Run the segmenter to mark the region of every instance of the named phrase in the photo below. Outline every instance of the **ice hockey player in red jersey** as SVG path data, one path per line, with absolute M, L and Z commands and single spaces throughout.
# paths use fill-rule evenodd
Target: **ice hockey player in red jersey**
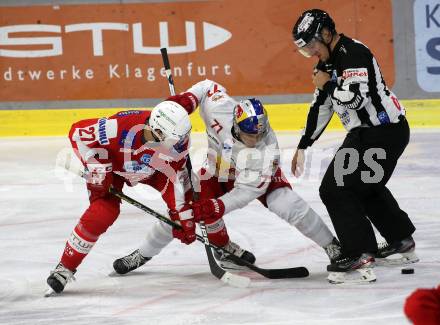
M 238 102 L 227 94 L 225 88 L 219 84 L 210 80 L 204 80 L 194 85 L 184 93 L 168 98 L 183 104 L 192 100 L 200 104 L 200 114 L 206 126 L 209 153 L 206 168 L 201 169 L 200 176 L 201 182 L 200 200 L 192 204 L 193 213 L 196 220 L 204 219 L 210 240 L 245 259 L 252 257 L 251 263 L 255 261 L 253 255 L 231 242 L 222 217 L 233 210 L 242 208 L 255 199 L 259 199 L 266 207 L 325 249 L 331 261 L 339 256 L 339 244 L 317 213 L 300 197 L 292 189 L 279 167 L 280 158 L 278 144 L 274 131 L 270 127 L 264 107 L 258 99 L 252 99 Z M 134 253 L 116 260 L 114 266 L 117 273 L 126 273 L 140 266 L 139 259 L 139 251 L 142 258 L 151 257 L 159 253 L 158 241 L 163 235 L 158 233 L 154 236 L 155 242 L 150 235 Z M 236 269 L 241 268 L 225 257 L 215 252 L 215 256 L 223 268 Z M 156 249 L 151 248 L 156 244 Z
M 170 226 L 157 222 L 154 227 L 156 232 L 169 234 L 170 238 L 177 238 L 188 244 L 195 240 L 195 226 L 191 212 L 185 205 L 185 195 L 189 195 L 190 184 L 185 165 L 191 125 L 187 111 L 184 107 L 172 101 L 165 101 L 160 103 L 151 111 L 140 110 L 122 111 L 108 118 L 99 118 L 83 120 L 72 125 L 69 136 L 74 151 L 84 165 L 90 204 L 73 230 L 67 241 L 60 262 L 50 274 L 47 280 L 49 287 L 58 294 L 63 290 L 67 282 L 72 279 L 76 270 L 98 239 L 118 217 L 120 212 L 120 199 L 109 193 L 110 186 L 121 191 L 124 185 L 134 186 L 139 183 L 150 185 L 159 191 L 169 210 L 172 219 L 181 223 L 183 230 L 171 230 Z

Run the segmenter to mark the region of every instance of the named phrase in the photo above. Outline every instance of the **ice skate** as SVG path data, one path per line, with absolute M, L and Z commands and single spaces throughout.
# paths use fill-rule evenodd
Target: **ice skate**
M 369 254 L 363 254 L 359 257 L 347 258 L 340 259 L 333 263 L 327 266 L 327 270 L 329 273 L 328 277 L 328 281 L 333 284 L 359 284 L 368 283 L 376 281 L 376 277 L 372 267 L 374 262 L 374 257 Z
M 250 252 L 241 248 L 238 244 L 229 241 L 223 248 L 237 256 L 250 263 L 254 264 L 256 260 L 255 256 Z M 227 257 L 225 253 L 221 252 L 214 251 L 214 256 L 220 266 L 225 269 L 232 270 L 244 270 L 246 269 L 244 265 L 234 262 Z
M 415 253 L 415 242 L 411 236 L 400 241 L 396 241 L 390 244 L 386 242 L 379 243 L 379 249 L 376 255 L 376 259 L 377 265 L 386 266 L 402 265 L 414 263 L 418 262 L 419 260 L 418 256 Z
M 54 270 L 50 272 L 50 276 L 47 279 L 47 283 L 49 287 L 45 294 L 46 297 L 53 295 L 55 293 L 61 293 L 64 289 L 65 285 L 69 282 L 75 280 L 74 275 L 76 270 L 72 271 L 66 268 L 60 263 L 59 263 Z
M 143 257 L 140 253 L 138 249 L 136 250 L 130 254 L 121 258 L 115 260 L 113 264 L 113 267 L 116 273 L 122 275 L 132 271 L 138 268 L 143 265 L 152 258 L 150 257 Z
M 323 247 L 326 253 L 330 260 L 330 263 L 332 263 L 336 262 L 336 260 L 340 259 L 342 255 L 341 248 L 341 246 L 337 238 L 334 237 L 331 243 L 324 247 Z

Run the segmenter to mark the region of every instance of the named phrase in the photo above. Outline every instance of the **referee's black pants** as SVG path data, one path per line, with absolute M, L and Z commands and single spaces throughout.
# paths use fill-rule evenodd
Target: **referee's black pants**
M 327 209 L 338 237 L 341 243 L 344 255 L 352 257 L 365 253 L 375 253 L 377 249 L 377 243 L 371 223 L 375 226 L 383 237 L 389 242 L 403 239 L 411 235 L 416 229 L 407 214 L 400 207 L 386 185 L 392 174 L 399 158 L 409 142 L 410 132 L 407 120 L 404 118 L 398 123 L 366 128 L 358 128 L 348 133 L 344 141 L 329 166 L 324 176 L 319 190 L 321 199 Z M 381 167 L 384 175 L 377 181 L 364 181 L 366 175 L 372 176 L 374 172 L 371 168 L 367 166 L 363 158 L 366 151 L 373 148 L 379 148 L 384 150 L 386 154 L 385 160 L 373 155 L 374 160 L 378 164 L 374 170 Z M 341 175 L 341 167 L 347 169 L 350 163 L 347 159 L 356 159 L 347 154 L 342 158 L 343 166 L 339 163 L 341 159 L 336 159 L 340 153 L 356 149 L 359 155 L 359 163 L 355 171 L 347 175 Z

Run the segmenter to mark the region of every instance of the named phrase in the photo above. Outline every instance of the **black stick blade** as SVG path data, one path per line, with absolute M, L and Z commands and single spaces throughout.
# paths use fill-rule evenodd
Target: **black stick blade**
M 266 277 L 272 279 L 298 278 L 301 278 L 309 276 L 309 272 L 307 268 L 305 267 L 293 267 L 295 268 L 277 269 L 260 269 L 259 271 Z

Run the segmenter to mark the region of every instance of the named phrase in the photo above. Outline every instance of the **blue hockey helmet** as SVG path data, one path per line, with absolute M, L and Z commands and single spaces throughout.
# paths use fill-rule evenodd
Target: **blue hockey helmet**
M 268 124 L 268 118 L 267 113 L 263 105 L 259 100 L 254 98 L 244 100 L 240 101 L 234 108 L 234 131 L 238 134 L 242 132 L 249 134 L 255 134 L 262 135 L 267 132 Z

